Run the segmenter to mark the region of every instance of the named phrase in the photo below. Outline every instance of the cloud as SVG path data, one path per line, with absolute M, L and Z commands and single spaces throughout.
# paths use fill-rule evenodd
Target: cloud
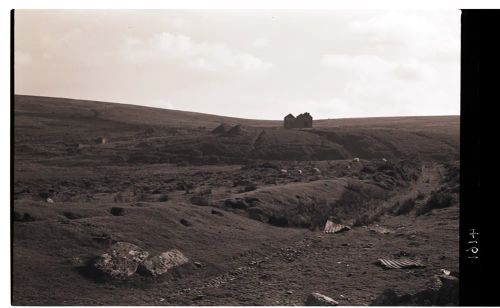
M 406 81 L 431 80 L 435 80 L 435 71 L 426 63 L 413 58 L 402 60 L 392 59 L 394 60 L 387 60 L 375 55 L 357 55 L 335 54 L 327 54 L 322 56 L 321 63 L 323 66 L 350 76 L 360 76 L 376 78 L 377 81 L 384 80 L 402 80 Z
M 317 118 L 398 115 L 458 114 L 460 86 L 460 14 L 459 10 L 437 11 L 282 11 L 162 11 L 22 11 L 16 11 L 16 84 L 16 93 L 145 104 L 158 107 L 179 109 L 242 117 L 281 119 L 285 113 L 310 111 Z
M 272 68 L 272 63 L 262 60 L 253 54 L 238 51 L 225 44 L 219 43 L 214 43 L 196 42 L 191 37 L 180 34 L 174 34 L 167 32 L 163 32 L 152 37 L 144 41 L 134 38 L 127 39 L 125 48 L 122 54 L 125 60 L 133 62 L 142 62 L 175 61 L 182 63 L 191 68 L 197 69 L 214 71 L 231 68 L 246 71 L 262 71 Z
M 432 105 L 440 105 L 441 113 L 450 113 L 448 105 L 443 103 L 449 102 L 451 98 L 458 99 L 458 93 L 442 91 L 445 89 L 450 89 L 449 85 L 439 79 L 439 75 L 434 68 L 424 61 L 415 58 L 403 59 L 394 58 L 390 60 L 374 55 L 327 54 L 320 59 L 323 67 L 328 69 L 336 79 L 337 91 L 334 98 L 313 101 L 308 104 L 314 107 L 321 114 L 332 114 L 338 117 L 346 117 L 352 114 L 363 114 L 367 116 L 374 116 L 410 114 L 421 115 L 438 112 L 438 108 Z M 458 75 L 458 71 L 451 71 L 452 76 Z
M 257 38 L 252 42 L 252 46 L 256 48 L 261 48 L 265 47 L 269 45 L 269 40 L 265 38 Z
M 179 29 L 186 27 L 187 23 L 185 19 L 177 17 L 171 20 L 171 24 L 174 28 Z
M 321 64 L 326 67 L 335 68 L 333 69 L 344 71 L 355 72 L 361 74 L 378 74 L 382 71 L 390 69 L 393 64 L 377 56 L 371 55 L 357 55 L 335 54 L 327 54 L 322 56 L 321 60 Z
M 384 13 L 375 15 L 369 18 L 357 20 L 350 23 L 349 30 L 353 35 L 362 38 L 366 41 L 365 50 L 369 50 L 373 53 L 381 56 L 401 58 L 411 54 L 419 58 L 434 61 L 457 61 L 459 57 L 457 51 L 460 47 L 459 27 L 453 26 L 460 19 L 457 13 L 455 22 L 450 18 L 450 14 L 444 14 L 438 11 L 434 12 L 407 12 L 389 11 Z

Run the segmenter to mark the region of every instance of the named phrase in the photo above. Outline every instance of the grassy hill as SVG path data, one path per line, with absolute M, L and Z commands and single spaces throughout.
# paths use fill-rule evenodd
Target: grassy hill
M 28 153 L 43 157 L 45 152 L 51 152 L 51 158 L 80 155 L 90 160 L 153 163 L 178 162 L 199 163 L 235 162 L 239 163 L 250 160 L 327 160 L 359 158 L 386 158 L 459 159 L 459 116 L 423 117 L 368 118 L 315 120 L 313 129 L 283 129 L 281 121 L 252 120 L 189 112 L 111 103 L 31 96 L 16 96 L 15 112 L 16 154 Z M 105 145 L 95 146 L 94 141 L 98 136 L 104 136 L 110 141 Z M 213 133 L 213 129 L 224 123 L 228 129 Z

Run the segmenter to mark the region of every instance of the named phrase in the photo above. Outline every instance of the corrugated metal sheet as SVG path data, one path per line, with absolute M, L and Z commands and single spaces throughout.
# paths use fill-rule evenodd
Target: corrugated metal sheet
M 419 260 L 409 259 L 410 258 L 390 259 L 381 258 L 379 259 L 378 260 L 378 264 L 385 268 L 392 269 L 397 269 L 415 267 L 424 267 L 424 266 Z
M 325 225 L 324 230 L 325 233 L 337 233 L 350 230 L 350 227 L 341 224 L 337 224 L 329 220 L 328 220 Z

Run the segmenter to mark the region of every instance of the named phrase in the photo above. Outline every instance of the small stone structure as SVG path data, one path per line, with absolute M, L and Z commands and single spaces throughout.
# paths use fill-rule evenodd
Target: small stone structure
M 301 114 L 296 117 L 291 114 L 288 114 L 284 119 L 284 128 L 312 128 L 312 122 L 313 120 L 311 115 L 307 112 L 302 114 Z

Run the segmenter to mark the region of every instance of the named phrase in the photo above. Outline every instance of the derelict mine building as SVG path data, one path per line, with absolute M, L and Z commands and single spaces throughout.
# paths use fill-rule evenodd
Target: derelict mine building
M 312 116 L 307 112 L 302 114 L 301 114 L 296 117 L 291 114 L 288 114 L 284 119 L 284 128 L 312 128 Z

